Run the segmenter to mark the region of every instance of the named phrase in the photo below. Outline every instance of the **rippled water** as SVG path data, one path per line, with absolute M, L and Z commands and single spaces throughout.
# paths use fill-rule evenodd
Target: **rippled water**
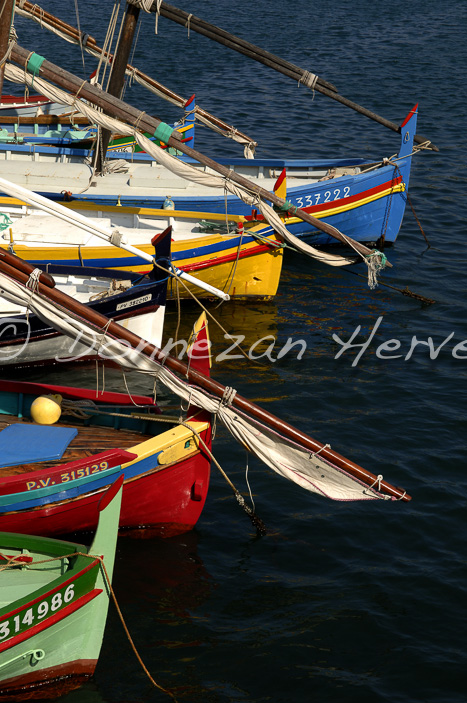
M 300 361 L 292 353 L 273 363 L 224 362 L 212 370 L 215 377 L 388 480 L 404 487 L 414 498 L 411 503 L 339 504 L 309 495 L 250 460 L 249 477 L 258 513 L 271 531 L 258 540 L 220 475 L 214 474 L 205 511 L 194 533 L 164 542 L 120 540 L 114 581 L 117 596 L 144 662 L 160 684 L 175 690 L 179 701 L 204 701 L 380 703 L 465 703 L 466 510 L 465 448 L 466 360 L 453 357 L 453 348 L 467 337 L 465 293 L 466 91 L 465 84 L 467 7 L 464 2 L 346 3 L 219 2 L 211 0 L 182 0 L 181 7 L 334 82 L 342 94 L 397 123 L 419 101 L 419 131 L 440 147 L 439 153 L 425 152 L 414 159 L 409 197 L 432 247 L 428 248 L 409 207 L 396 246 L 388 253 L 394 268 L 382 280 L 437 300 L 431 307 L 382 287 L 371 293 L 361 279 L 288 255 L 278 297 L 271 303 L 223 306 L 215 311 L 228 331 L 245 335 L 245 345 L 272 334 L 278 351 L 289 337 L 306 340 L 307 350 Z M 398 135 L 275 73 L 161 18 L 156 37 L 153 17 L 144 17 L 133 63 L 187 98 L 195 91 L 199 104 L 260 141 L 259 156 L 390 156 L 398 151 Z M 128 702 L 169 700 L 147 682 L 115 617 L 112 613 L 94 682 L 65 700 Z M 18 20 L 19 43 L 82 75 L 81 55 L 75 49 Z M 220 429 L 214 446 L 220 463 L 240 489 L 245 491 L 245 455 Z M 80 5 L 81 27 L 102 42 L 110 4 L 88 0 Z M 410 359 L 381 359 L 375 354 L 379 344 L 397 338 L 405 357 L 414 337 L 438 345 L 454 333 L 433 360 L 426 345 L 417 345 Z M 354 352 L 334 358 L 340 348 L 332 334 L 348 339 L 359 324 L 363 343 L 382 316 L 375 338 L 356 366 Z M 169 121 L 180 114 L 133 85 L 125 99 Z M 238 148 L 199 127 L 196 146 L 208 153 L 239 154 Z M 73 5 L 50 0 L 43 6 L 74 23 Z M 54 373 L 50 378 L 78 383 L 83 376 Z M 188 307 L 183 325 L 189 327 L 197 311 Z M 176 326 L 176 311 L 168 314 L 170 329 Z M 120 377 L 108 375 L 108 383 L 118 387 Z M 213 334 L 222 349 L 222 332 Z M 92 370 L 84 378 L 94 383 Z M 95 66 L 86 58 L 87 72 Z

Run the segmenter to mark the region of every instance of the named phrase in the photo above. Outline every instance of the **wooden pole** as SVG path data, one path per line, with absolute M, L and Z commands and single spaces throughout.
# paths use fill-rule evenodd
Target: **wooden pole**
M 76 28 L 44 10 L 36 4 L 33 4 L 25 0 L 21 9 L 37 19 L 43 23 L 46 22 L 68 36 L 76 43 L 80 43 L 85 46 L 94 53 L 102 55 L 108 60 L 113 58 L 113 56 L 104 51 L 97 43 L 94 37 L 80 31 Z M 125 68 L 138 76 L 145 82 L 164 96 L 167 100 L 177 103 L 180 107 L 184 107 L 189 101 L 168 88 L 140 70 L 129 64 Z M 195 113 L 219 129 L 228 132 L 235 131 L 236 134 L 247 142 L 254 142 L 250 137 L 197 105 L 195 107 Z
M 51 288 L 39 282 L 38 291 L 41 295 L 66 309 L 69 313 L 87 321 L 101 332 L 104 330 L 110 336 L 126 343 L 143 354 L 154 359 L 216 397 L 222 398 L 226 387 L 213 379 L 190 367 L 178 359 L 167 354 L 138 336 L 55 288 Z M 292 441 L 298 443 L 313 453 L 319 452 L 321 456 L 369 486 L 375 485 L 378 481 L 377 476 L 351 461 L 240 395 L 236 393 L 232 404 L 239 410 L 251 416 Z M 18 269 L 18 257 L 6 251 L 0 251 L 0 270 L 10 277 L 24 284 L 28 281 L 29 275 Z M 403 490 L 381 480 L 380 491 L 398 499 L 408 501 L 412 498 Z
M 126 13 L 124 18 L 119 41 L 118 46 L 112 61 L 110 78 L 107 91 L 111 96 L 121 97 L 125 77 L 125 73 L 137 24 L 140 11 L 136 6 L 127 3 Z M 110 130 L 103 130 L 101 136 L 100 145 L 98 140 L 96 147 L 98 151 L 96 163 L 96 172 L 102 173 L 106 153 L 111 136 Z
M 207 37 L 214 41 L 253 59 L 299 82 L 303 82 L 306 71 L 276 56 L 197 17 L 171 5 L 163 1 L 158 9 L 158 2 L 153 2 L 151 11 L 155 13 L 159 12 L 164 17 Z M 394 131 L 400 134 L 400 126 L 340 95 L 332 84 L 318 77 L 313 89 L 337 101 Z M 420 143 L 430 142 L 424 137 L 418 134 L 414 136 L 415 142 Z M 431 141 L 429 148 L 435 151 L 440 151 Z
M 118 118 L 132 125 L 137 125 L 139 130 L 153 133 L 161 122 L 157 117 L 152 117 L 94 86 L 87 82 L 83 82 L 76 76 L 45 59 L 41 65 L 39 71 L 40 76 L 53 81 L 73 94 L 79 93 L 79 97 L 87 100 L 103 109 L 110 115 Z M 169 145 L 231 180 L 259 197 L 280 207 L 286 204 L 284 200 L 223 165 L 193 149 L 181 141 L 182 137 L 178 132 L 174 131 L 168 141 Z M 321 231 L 336 239 L 345 245 L 351 244 L 354 249 L 364 256 L 371 254 L 372 250 L 360 243 L 345 236 L 333 226 L 314 217 L 303 210 L 293 207 L 289 210 L 296 216 Z M 31 52 L 15 44 L 12 53 L 12 60 L 25 69 Z M 390 263 L 386 261 L 386 266 L 391 267 Z
M 4 58 L 8 50 L 10 31 L 14 15 L 15 0 L 2 0 L 0 11 L 0 60 Z M 4 71 L 5 64 L 3 62 L 0 68 L 0 99 L 3 93 Z

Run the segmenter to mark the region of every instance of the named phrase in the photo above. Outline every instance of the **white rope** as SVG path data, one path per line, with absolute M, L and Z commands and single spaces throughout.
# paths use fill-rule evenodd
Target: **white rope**
M 224 176 L 208 173 L 178 159 L 159 147 L 132 126 L 108 116 L 39 77 L 34 77 L 36 88 L 53 100 L 73 106 L 78 111 L 89 119 L 91 123 L 95 122 L 110 132 L 133 136 L 141 148 L 159 163 L 177 175 L 192 182 L 209 187 L 222 188 L 234 195 L 250 206 L 258 206 L 266 220 L 283 239 L 294 248 L 310 257 L 332 266 L 340 266 L 355 263 L 355 259 L 319 251 L 290 233 L 279 216 L 270 205 L 263 201 L 253 189 L 248 189 L 228 180 L 233 172 L 233 168 Z M 32 77 L 23 70 L 8 63 L 5 68 L 5 75 L 7 79 L 16 82 L 32 83 Z M 351 241 L 342 234 L 349 246 L 355 249 Z M 362 256 L 357 250 L 357 255 Z
M 324 444 L 319 450 L 315 452 L 310 454 L 310 458 L 312 458 L 320 454 L 323 450 L 327 449 L 331 449 L 331 445 L 329 444 Z
M 306 70 L 304 70 L 298 82 L 299 86 L 301 82 L 307 87 L 313 90 L 315 86 L 318 79 L 317 75 Z
M 44 21 L 28 11 L 22 9 L 20 4 L 16 9 L 16 13 L 22 16 L 41 24 L 45 28 L 63 39 L 69 43 L 80 44 L 84 49 L 88 53 L 99 60 L 99 64 L 96 74 L 96 78 L 99 74 L 100 68 L 102 63 L 108 64 L 108 60 L 103 51 L 97 51 L 92 45 L 88 46 L 82 37 L 77 40 L 73 37 L 63 32 L 45 20 Z M 186 103 L 184 98 L 171 91 L 161 84 L 154 81 L 149 82 L 134 66 L 128 66 L 125 73 L 129 76 L 131 81 L 135 81 L 149 91 L 168 102 L 179 107 L 183 108 Z M 197 120 L 202 123 L 213 131 L 248 147 L 248 153 L 245 153 L 245 158 L 254 158 L 254 150 L 258 143 L 241 133 L 234 133 L 230 127 L 223 129 L 214 123 L 209 116 L 206 117 L 198 112 L 198 106 L 195 108 Z M 156 10 L 156 34 L 157 28 L 158 14 L 160 14 L 160 9 Z M 159 9 L 163 0 L 155 0 Z
M 158 22 L 160 14 L 160 10 L 162 2 L 162 0 L 156 0 L 155 19 L 155 34 L 158 34 Z
M 311 458 L 309 450 L 301 443 L 285 436 L 239 408 L 219 403 L 219 398 L 195 385 L 191 385 L 152 357 L 143 353 L 140 349 L 130 348 L 124 340 L 120 340 L 113 334 L 106 334 L 105 358 L 111 358 L 115 363 L 159 379 L 168 389 L 182 398 L 212 414 L 217 414 L 219 419 L 242 445 L 257 456 L 276 472 L 306 489 L 339 501 L 379 499 L 391 499 L 390 495 L 384 495 L 347 473 L 345 469 L 333 464 L 330 459 L 319 456 Z M 31 311 L 63 333 L 92 346 L 97 337 L 104 334 L 100 327 L 85 321 L 80 315 L 64 309 L 41 294 L 35 294 L 29 304 Z M 23 285 L 0 272 L 0 286 L 3 298 L 23 305 L 31 293 Z M 228 402 L 234 392 L 230 391 L 225 394 Z
M 40 269 L 36 268 L 31 273 L 26 284 L 26 288 L 30 290 L 29 298 L 27 303 L 26 320 L 29 321 L 29 316 L 30 312 L 29 303 L 33 298 L 34 295 L 38 289 L 39 283 L 39 279 L 42 272 Z
M 31 272 L 31 273 L 26 283 L 26 287 L 32 291 L 33 293 L 37 290 L 39 281 L 39 278 L 41 274 L 42 273 L 40 269 L 36 268 Z
M 228 407 L 232 406 L 234 399 L 237 394 L 237 390 L 231 387 L 226 386 L 222 397 L 220 400 L 220 404 Z
M 190 13 L 187 18 L 185 25 L 187 28 L 187 34 L 188 40 L 190 37 L 190 22 L 191 18 L 193 15 L 194 14 Z
M 382 476 L 381 474 L 377 476 L 375 480 L 370 486 L 370 488 L 372 488 L 376 485 L 378 492 L 382 491 L 381 490 L 381 483 L 383 480 L 383 474 Z
M 82 40 L 82 33 L 80 27 L 79 11 L 78 4 L 78 0 L 75 0 L 75 11 L 78 31 L 80 36 L 80 40 L 79 44 L 80 44 L 81 55 L 83 67 L 84 74 L 86 74 L 86 70 L 85 59 Z

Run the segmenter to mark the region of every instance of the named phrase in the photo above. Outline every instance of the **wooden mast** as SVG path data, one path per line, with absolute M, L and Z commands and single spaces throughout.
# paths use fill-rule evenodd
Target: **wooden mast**
M 76 76 L 56 65 L 44 59 L 39 67 L 39 75 L 54 82 L 73 94 L 79 92 L 80 97 L 102 108 L 110 115 L 133 125 L 138 125 L 139 130 L 153 133 L 162 122 L 157 118 L 150 116 L 115 97 L 111 96 L 88 82 L 83 82 Z M 286 205 L 286 201 L 256 184 L 232 170 L 183 143 L 180 133 L 173 131 L 170 137 L 163 140 L 169 145 L 234 182 L 263 199 L 281 208 Z M 364 257 L 374 252 L 368 247 L 346 236 L 331 225 L 318 219 L 301 209 L 290 206 L 289 210 L 296 216 L 321 231 L 336 239 L 346 246 L 350 245 Z M 13 48 L 11 58 L 23 68 L 26 68 L 32 52 L 15 44 Z M 385 266 L 393 266 L 387 261 Z
M 14 14 L 15 0 L 2 0 L 0 12 L 0 61 L 5 56 L 8 50 L 10 31 Z M 0 67 L 0 99 L 3 93 L 4 69 L 5 64 L 3 63 Z
M 136 28 L 140 11 L 137 7 L 131 4 L 127 3 L 126 11 L 123 23 L 119 41 L 112 63 L 109 83 L 107 91 L 112 96 L 120 97 L 122 92 L 125 77 L 125 73 Z M 109 130 L 102 130 L 101 143 L 96 145 L 96 149 L 98 149 L 96 164 L 96 170 L 98 173 L 102 172 L 106 154 L 111 135 Z
M 189 382 L 195 384 L 216 397 L 223 398 L 226 387 L 213 379 L 185 364 L 176 357 L 172 357 L 123 327 L 58 290 L 38 282 L 37 290 L 41 295 L 66 309 L 71 315 L 75 315 L 114 338 L 120 340 L 175 372 L 181 374 Z M 395 487 L 311 437 L 238 394 L 232 400 L 232 405 L 282 435 L 306 448 L 312 453 L 318 452 L 321 457 L 327 460 L 369 486 L 378 485 L 378 490 L 400 500 L 408 501 L 412 498 L 402 489 Z M 0 270 L 10 277 L 24 284 L 28 282 L 29 274 L 18 268 L 18 257 L 0 248 Z
M 40 22 L 44 26 L 50 25 L 69 37 L 71 41 L 84 46 L 93 54 L 99 54 L 107 59 L 113 57 L 97 45 L 95 38 L 81 31 L 40 7 L 25 0 L 22 5 L 21 9 L 23 13 L 27 13 Z M 167 100 L 183 108 L 189 101 L 173 91 L 129 63 L 126 68 L 159 93 Z M 246 142 L 256 144 L 250 137 L 228 123 L 196 105 L 194 109 L 197 115 L 216 129 L 229 133 L 234 132 Z
M 306 83 L 308 72 L 230 33 L 197 17 L 171 5 L 164 1 L 160 5 L 155 1 L 152 5 L 151 12 L 158 13 L 170 20 L 205 36 L 212 40 L 253 59 L 297 81 Z M 394 131 L 400 133 L 400 125 L 394 123 L 363 107 L 339 94 L 335 86 L 316 76 L 316 81 L 311 88 L 343 104 Z M 414 142 L 423 143 L 429 142 L 429 148 L 435 151 L 440 151 L 437 147 L 424 137 L 420 135 L 414 135 Z

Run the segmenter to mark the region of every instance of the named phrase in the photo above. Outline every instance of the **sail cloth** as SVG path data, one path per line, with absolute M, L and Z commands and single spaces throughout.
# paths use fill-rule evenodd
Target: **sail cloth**
M 37 291 L 36 277 L 32 274 L 27 284 L 20 283 L 0 271 L 0 295 L 17 304 L 27 307 L 42 319 L 64 334 L 88 346 L 90 351 L 113 361 L 125 368 L 152 376 L 185 401 L 216 415 L 231 433 L 234 438 L 276 472 L 310 491 L 338 501 L 391 499 L 378 490 L 378 480 L 371 488 L 321 456 L 319 452 L 311 453 L 309 449 L 273 430 L 265 424 L 231 405 L 236 390 L 227 388 L 222 399 L 176 375 L 162 363 L 143 351 L 146 344 L 142 339 L 139 348 L 133 348 L 124 340 L 120 340 L 106 328 L 98 327 Z
M 68 32 L 61 31 L 59 26 L 52 22 L 38 5 L 25 2 L 21 0 L 16 6 L 15 13 L 35 21 L 48 30 L 70 43 L 80 45 L 88 53 L 97 59 L 107 61 L 107 56 L 103 58 L 104 50 L 88 41 L 90 37 L 69 25 L 68 26 L 73 35 Z M 254 158 L 257 142 L 240 131 L 196 105 L 194 111 L 196 119 L 214 131 L 243 145 L 245 158 Z M 135 81 L 149 91 L 172 104 L 183 109 L 187 103 L 186 99 L 149 77 L 135 67 L 128 65 L 125 72 L 131 81 Z
M 208 172 L 181 161 L 164 150 L 132 126 L 115 118 L 108 116 L 94 107 L 43 79 L 37 76 L 33 77 L 22 69 L 7 62 L 5 69 L 5 78 L 13 82 L 22 83 L 26 82 L 31 86 L 33 80 L 36 88 L 50 99 L 73 107 L 91 121 L 112 132 L 133 136 L 141 148 L 163 166 L 180 177 L 204 186 L 212 188 L 222 188 L 239 198 L 247 204 L 259 209 L 267 221 L 284 241 L 297 250 L 312 258 L 332 266 L 345 266 L 356 262 L 355 258 L 342 256 L 321 251 L 313 247 L 291 234 L 273 208 L 260 198 L 257 194 L 240 187 L 228 178 Z

